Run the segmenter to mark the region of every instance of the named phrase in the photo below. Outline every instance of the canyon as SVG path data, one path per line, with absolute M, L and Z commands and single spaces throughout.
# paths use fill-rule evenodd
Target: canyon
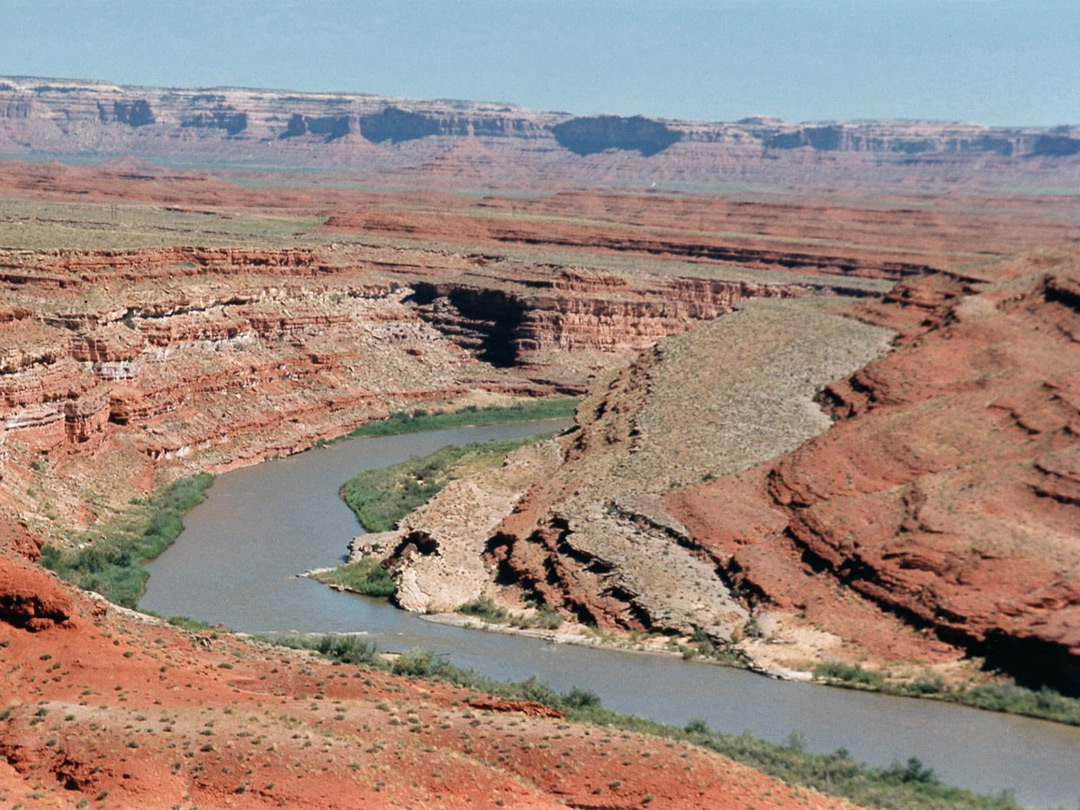
M 1080 693 L 1080 467 L 1076 455 L 1080 416 L 1080 197 L 1046 192 L 1080 180 L 1080 130 L 1017 130 L 918 122 L 795 125 L 764 117 L 724 124 L 575 117 L 496 105 L 240 90 L 168 90 L 21 78 L 0 80 L 0 154 L 62 160 L 0 160 L 0 652 L 6 667 L 0 786 L 9 799 L 68 806 L 103 793 L 148 807 L 229 799 L 234 807 L 409 801 L 462 805 L 467 793 L 486 805 L 639 807 L 650 794 L 672 806 L 835 807 L 841 802 L 780 784 L 715 755 L 635 737 L 625 748 L 656 755 L 640 785 L 595 747 L 599 732 L 544 716 L 529 706 L 498 706 L 447 686 L 371 673 L 366 682 L 330 665 L 227 635 L 188 634 L 65 585 L 35 564 L 44 546 L 75 548 L 162 485 L 198 471 L 220 472 L 301 451 L 392 413 L 503 404 L 564 393 L 582 396 L 574 426 L 546 444 L 517 451 L 501 469 L 456 482 L 386 535 L 362 537 L 353 553 L 377 556 L 397 580 L 397 604 L 415 611 L 448 611 L 482 595 L 517 611 L 544 604 L 575 627 L 706 641 L 773 675 L 809 679 L 822 662 L 864 667 L 906 682 L 931 675 L 966 684 L 1007 676 L 1027 685 Z M 189 737 L 210 720 L 221 736 L 251 729 L 275 747 L 246 750 L 246 736 L 199 756 L 200 771 L 165 766 L 171 736 L 151 729 L 150 712 Z M 386 722 L 386 702 L 418 717 L 423 734 Z M 340 766 L 359 746 L 379 749 L 349 774 Z M 554 738 L 576 765 L 553 776 Z M 334 702 L 350 720 L 330 720 L 310 696 Z M 487 737 L 463 750 L 477 713 Z M 534 753 L 500 756 L 509 744 Z

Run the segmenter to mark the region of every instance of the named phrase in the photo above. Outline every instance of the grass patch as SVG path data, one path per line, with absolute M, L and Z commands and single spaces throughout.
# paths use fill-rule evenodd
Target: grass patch
M 382 436 L 467 426 L 475 426 L 509 422 L 573 417 L 578 399 L 570 397 L 550 397 L 519 402 L 508 406 L 492 406 L 480 407 L 472 405 L 459 410 L 429 412 L 423 409 L 394 414 L 385 419 L 365 423 L 346 435 L 349 438 L 371 436 Z
M 1064 696 L 1047 686 L 1034 690 L 1009 682 L 955 687 L 948 685 L 941 676 L 929 675 L 909 681 L 889 681 L 881 673 L 865 670 L 859 665 L 851 665 L 835 662 L 818 664 L 814 672 L 815 678 L 833 686 L 865 689 L 898 696 L 933 698 L 986 710 L 1011 713 L 1080 726 L 1080 698 Z
M 115 603 L 132 608 L 136 606 L 148 575 L 142 564 L 157 557 L 173 542 L 183 529 L 182 514 L 203 500 L 204 492 L 214 479 L 210 474 L 202 473 L 172 482 L 145 499 L 138 499 L 125 511 L 99 525 L 97 535 L 88 537 L 89 545 L 74 549 L 61 549 L 47 545 L 42 548 L 40 563 L 65 580 L 85 589 L 99 593 Z
M 399 464 L 362 472 L 346 481 L 340 493 L 367 531 L 376 532 L 392 530 L 404 516 L 425 503 L 452 480 L 499 466 L 511 450 L 542 440 L 546 436 L 530 436 L 523 438 L 477 442 L 459 446 L 447 446 L 423 456 L 411 458 Z
M 374 559 L 366 558 L 355 562 L 345 564 L 331 570 L 313 574 L 311 577 L 324 584 L 341 587 L 353 592 L 376 597 L 389 597 L 395 592 L 395 585 L 389 574 Z

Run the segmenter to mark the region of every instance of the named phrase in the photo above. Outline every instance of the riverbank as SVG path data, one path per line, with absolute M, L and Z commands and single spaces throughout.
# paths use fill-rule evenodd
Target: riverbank
M 1019 810 L 1020 806 L 1007 791 L 993 797 L 945 785 L 933 770 L 915 756 L 881 769 L 854 762 L 846 748 L 830 753 L 807 752 L 805 739 L 794 732 L 784 744 L 772 744 L 749 736 L 724 734 L 713 730 L 698 717 L 681 728 L 606 709 L 595 692 L 577 687 L 562 693 L 533 678 L 522 681 L 496 681 L 460 667 L 425 650 L 410 650 L 399 653 L 383 654 L 370 639 L 353 636 L 319 635 L 268 640 L 293 648 L 312 650 L 336 662 L 484 692 L 495 700 L 471 697 L 467 705 L 491 711 L 514 711 L 533 716 L 551 716 L 599 727 L 614 735 L 643 734 L 675 744 L 690 745 L 718 753 L 793 786 L 808 787 L 829 796 L 846 799 L 863 806 L 903 810 Z M 519 635 L 561 643 L 580 643 L 556 633 L 515 629 Z M 426 619 L 468 628 L 467 617 L 431 616 Z M 613 743 L 610 736 L 600 742 Z M 503 632 L 492 626 L 490 632 Z M 608 788 L 620 787 L 614 781 Z
M 1080 726 L 1080 699 L 1066 697 L 1049 688 L 1030 690 L 1003 676 L 983 671 L 978 660 L 942 664 L 916 663 L 871 666 L 836 658 L 829 652 L 840 640 L 816 626 L 758 608 L 751 623 L 757 632 L 721 643 L 700 629 L 688 634 L 599 629 L 569 622 L 568 616 L 549 607 L 529 607 L 512 594 L 500 605 L 487 592 L 461 603 L 419 610 L 439 621 L 466 628 L 515 633 L 548 641 L 662 654 L 747 669 L 773 678 L 822 684 L 903 697 L 928 698 L 988 710 L 1015 714 Z M 385 550 L 407 548 L 408 529 L 390 534 L 408 515 L 434 498 L 451 481 L 471 476 L 470 496 L 490 485 L 491 476 L 477 477 L 502 465 L 509 452 L 529 442 L 520 440 L 444 448 L 389 467 L 357 473 L 342 486 L 342 495 L 368 531 L 389 533 L 354 541 L 351 561 L 337 568 L 307 573 L 322 583 L 350 592 L 371 596 L 393 596 L 401 586 L 402 570 L 418 571 L 415 555 L 407 560 Z M 445 542 L 449 535 L 441 537 L 438 571 L 458 565 L 447 557 L 459 544 Z M 481 512 L 474 508 L 468 514 L 455 516 L 455 532 Z M 469 584 L 475 591 L 484 572 L 476 571 Z M 800 668 L 784 664 L 797 658 L 811 663 Z M 555 626 L 537 630 L 538 617 Z M 420 525 L 429 530 L 431 521 L 420 517 Z M 565 629 L 555 628 L 566 620 Z
M 528 613 L 514 615 L 503 609 L 499 615 L 480 616 L 463 612 L 419 614 L 424 621 L 471 630 L 516 636 L 556 644 L 565 644 L 631 653 L 654 655 L 744 670 L 770 678 L 897 697 L 914 698 L 951 703 L 992 712 L 1006 713 L 1080 727 L 1080 700 L 1063 696 L 1049 689 L 1031 690 L 1007 680 L 987 680 L 959 686 L 946 683 L 943 678 L 927 672 L 904 680 L 889 680 L 879 672 L 838 663 L 819 665 L 811 672 L 757 664 L 740 645 L 719 649 L 704 637 L 673 637 L 660 634 L 625 631 L 601 631 L 596 628 L 569 622 L 560 622 L 558 627 L 546 629 L 530 625 L 535 619 Z M 327 568 L 307 571 L 298 576 L 310 577 L 337 591 L 361 595 L 390 597 L 392 593 L 380 593 L 329 581 L 321 576 L 339 569 Z

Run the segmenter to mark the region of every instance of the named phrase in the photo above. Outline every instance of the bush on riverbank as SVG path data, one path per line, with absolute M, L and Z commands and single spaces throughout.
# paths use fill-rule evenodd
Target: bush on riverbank
M 86 534 L 82 548 L 62 549 L 46 545 L 41 550 L 41 564 L 75 585 L 100 594 L 115 603 L 132 608 L 136 606 L 148 575 L 142 564 L 157 557 L 173 542 L 183 529 L 182 514 L 203 500 L 204 492 L 214 479 L 209 473 L 199 473 L 164 486 L 145 499 L 135 499 L 128 509 L 97 526 L 97 530 Z
M 486 623 L 506 625 L 520 629 L 534 629 L 555 630 L 563 624 L 563 618 L 558 612 L 542 605 L 531 615 L 523 613 L 512 614 L 505 608 L 497 604 L 489 596 L 481 596 L 459 606 L 457 612 L 480 620 Z
M 504 607 L 498 606 L 489 596 L 481 596 L 463 604 L 458 607 L 458 612 L 491 623 L 507 623 L 509 619 L 508 611 Z
M 382 656 L 377 642 L 364 636 L 336 634 L 331 633 L 319 635 L 290 635 L 258 636 L 259 640 L 269 643 L 293 649 L 311 650 L 340 663 L 355 665 L 363 665 L 385 670 L 389 668 Z
M 912 697 L 929 697 L 992 711 L 1012 713 L 1080 726 L 1080 699 L 1063 695 L 1048 687 L 1034 690 L 1012 683 L 986 683 L 974 686 L 951 687 L 939 676 L 927 676 L 908 681 L 890 681 L 881 673 L 864 669 L 859 665 L 849 665 L 837 662 L 827 662 L 818 665 L 814 672 L 815 678 L 829 685 L 852 688 L 860 688 L 892 695 Z
M 331 570 L 314 573 L 311 577 L 324 584 L 341 587 L 356 593 L 379 597 L 387 597 L 393 594 L 396 586 L 389 574 L 375 559 L 366 558 L 355 562 L 345 564 Z

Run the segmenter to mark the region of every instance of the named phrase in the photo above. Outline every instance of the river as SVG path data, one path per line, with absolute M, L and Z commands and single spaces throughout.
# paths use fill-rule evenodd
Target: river
M 185 516 L 185 530 L 174 545 L 148 566 L 150 577 L 141 606 L 165 616 L 184 615 L 252 633 L 281 631 L 368 632 L 387 651 L 423 647 L 448 656 L 454 663 L 498 679 L 521 679 L 534 675 L 562 692 L 576 685 L 595 691 L 609 708 L 679 726 L 702 717 L 715 730 L 783 742 L 794 732 L 803 735 L 809 750 L 828 752 L 844 747 L 858 760 L 880 766 L 916 755 L 946 782 L 984 793 L 1012 790 L 1021 803 L 1034 807 L 1080 807 L 1080 728 L 930 701 L 900 698 L 769 679 L 752 673 L 673 658 L 565 645 L 438 624 L 396 609 L 384 601 L 333 591 L 296 573 L 342 561 L 349 539 L 363 531 L 353 514 L 337 495 L 340 485 L 357 471 L 390 465 L 448 444 L 530 435 L 562 426 L 562 422 L 531 422 L 351 440 L 218 476 L 205 501 Z

